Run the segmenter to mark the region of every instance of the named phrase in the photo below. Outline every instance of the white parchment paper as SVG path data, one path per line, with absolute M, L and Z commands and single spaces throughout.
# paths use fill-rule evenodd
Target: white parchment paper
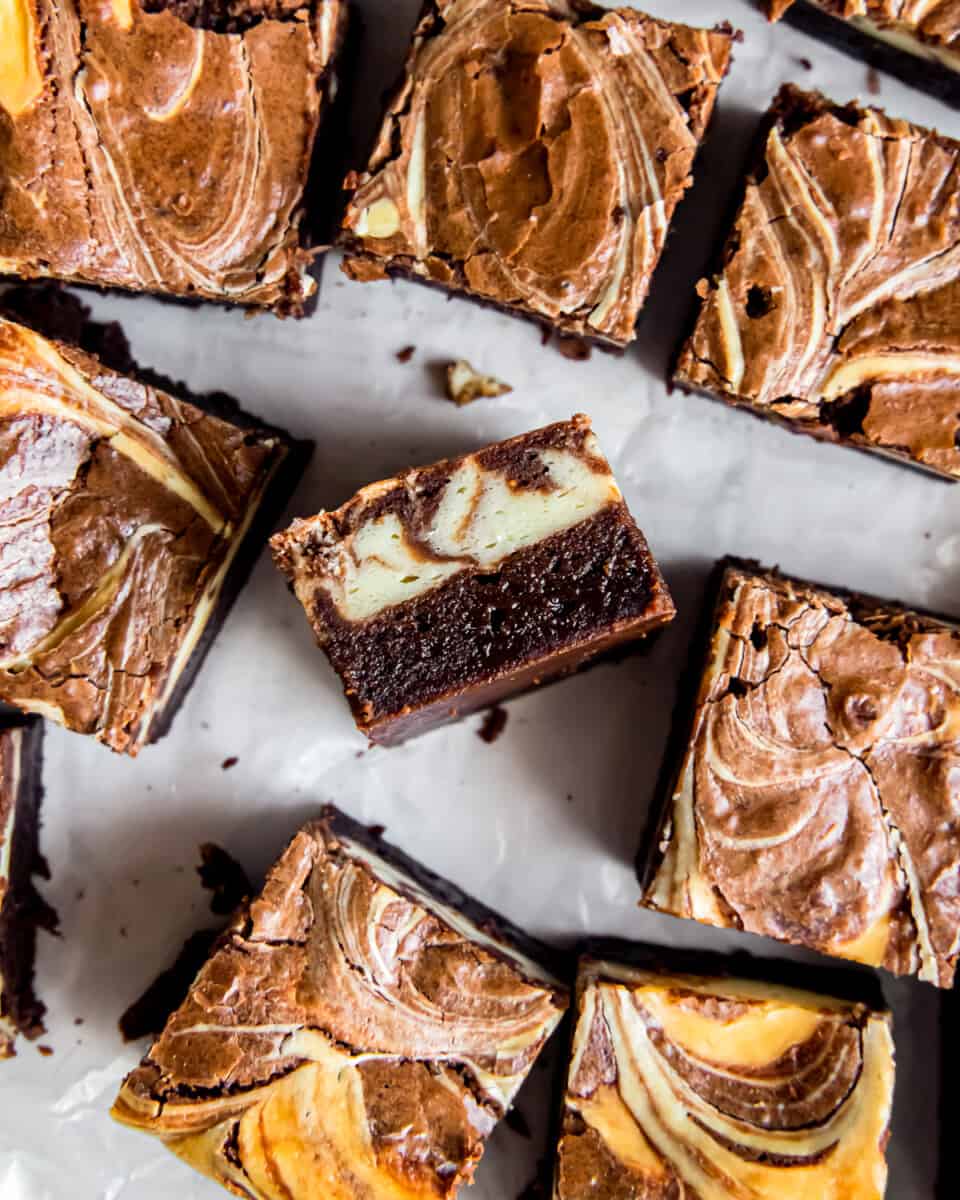
M 194 869 L 200 841 L 220 842 L 258 878 L 299 824 L 330 799 L 363 821 L 384 823 L 389 838 L 538 935 L 569 940 L 587 933 L 788 956 L 781 946 L 640 912 L 631 860 L 645 822 L 703 583 L 712 560 L 725 552 L 757 557 L 795 573 L 960 612 L 960 490 L 861 454 L 816 444 L 704 400 L 666 394 L 664 369 L 689 313 L 691 290 L 726 222 L 730 196 L 757 117 L 783 79 L 823 88 L 841 101 L 858 95 L 960 137 L 960 115 L 883 76 L 879 96 L 869 96 L 867 68 L 784 27 L 769 28 L 749 0 L 646 0 L 651 13 L 700 24 L 728 19 L 745 31 L 693 189 L 681 209 L 634 348 L 622 359 L 595 353 L 588 363 L 572 363 L 541 343 L 537 328 L 409 284 L 352 284 L 327 259 L 316 314 L 300 324 L 206 308 L 195 311 L 129 297 L 89 298 L 97 317 L 121 320 L 139 360 L 201 389 L 223 388 L 251 410 L 318 442 L 316 455 L 289 515 L 338 504 L 366 481 L 584 411 L 592 416 L 606 452 L 673 590 L 681 615 L 651 654 L 604 667 L 510 704 L 507 730 L 492 747 L 477 738 L 478 717 L 395 750 L 367 750 L 297 604 L 264 554 L 167 738 L 132 762 L 51 725 L 47 732 L 43 845 L 54 872 L 45 892 L 62 917 L 62 939 L 41 936 L 37 982 L 48 1007 L 50 1058 L 24 1043 L 17 1059 L 0 1066 L 0 1199 L 26 1200 L 213 1200 L 222 1193 L 146 1137 L 113 1125 L 106 1114 L 121 1079 L 145 1048 L 121 1044 L 118 1015 L 175 955 L 188 933 L 212 921 Z M 926 1200 L 936 1194 L 940 997 L 929 985 L 883 979 L 895 1015 L 899 1064 L 889 1197 Z M 368 25 L 352 124 L 358 141 L 370 134 L 382 92 L 398 71 L 419 0 L 355 0 Z M 500 1128 L 478 1173 L 474 1200 L 512 1200 L 534 1172 L 548 1118 L 548 1072 L 538 1071 L 518 1102 L 535 1136 Z M 512 383 L 513 394 L 458 410 L 441 397 L 436 366 L 457 356 Z M 394 353 L 410 343 L 417 354 L 404 366 Z

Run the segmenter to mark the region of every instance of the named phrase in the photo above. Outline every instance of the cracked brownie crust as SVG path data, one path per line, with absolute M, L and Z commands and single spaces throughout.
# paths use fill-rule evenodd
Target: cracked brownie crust
M 673 605 L 655 562 L 622 497 L 586 417 L 579 417 L 367 487 L 338 511 L 297 522 L 271 540 L 277 563 L 293 584 L 319 642 L 340 675 L 359 727 L 375 741 L 393 742 L 580 667 L 600 653 L 649 633 L 673 618 Z
M 315 286 L 305 272 L 311 256 L 299 245 L 303 198 L 317 127 L 327 108 L 336 55 L 345 32 L 345 0 L 165 2 L 9 0 L 0 18 L 0 272 L 229 302 L 297 314 Z
M 731 562 L 723 570 L 711 637 L 685 752 L 671 787 L 643 901 L 661 911 L 719 926 L 734 927 L 951 986 L 960 949 L 960 845 L 952 788 L 960 760 L 960 627 L 881 601 L 829 591 Z
M 33 1039 L 44 1032 L 43 1019 L 45 1008 L 33 992 L 33 969 L 36 928 L 40 924 L 50 925 L 52 916 L 35 891 L 32 878 L 38 867 L 39 808 L 42 791 L 40 776 L 42 725 L 38 720 L 16 720 L 0 710 L 0 1060 L 12 1056 L 17 1035 Z
M 719 1200 L 748 1195 L 759 1200 L 821 1200 L 828 1196 L 882 1200 L 886 1178 L 884 1155 L 894 1084 L 894 1050 L 888 1015 L 861 1005 L 753 980 L 709 978 L 638 969 L 587 958 L 580 963 L 575 1010 L 576 1025 L 564 1101 L 556 1170 L 555 1200 L 674 1200 L 688 1196 Z
M 133 754 L 162 732 L 182 691 L 235 591 L 260 528 L 297 474 L 299 450 L 278 432 L 230 424 L 160 390 L 109 370 L 92 356 L 0 316 L 0 681 L 0 699 L 96 737 L 115 750 Z
M 542 968 L 518 950 L 495 916 L 420 871 L 409 872 L 401 856 L 330 808 L 324 819 L 301 830 L 270 873 L 260 897 L 241 910 L 147 1057 L 125 1082 L 112 1112 L 117 1119 L 160 1136 L 172 1151 L 240 1196 L 266 1200 L 325 1200 L 329 1197 L 453 1197 L 472 1177 L 486 1138 L 503 1114 L 566 1007 L 565 993 Z
M 390 105 L 366 173 L 347 180 L 352 195 L 344 223 L 345 272 L 364 281 L 402 273 L 542 320 L 565 332 L 620 348 L 630 342 L 677 203 L 690 183 L 693 160 L 710 119 L 719 86 L 730 64 L 732 30 L 709 31 L 658 21 L 630 9 L 605 10 L 567 0 L 428 0 L 414 36 L 403 82 Z
M 838 105 L 789 85 L 781 90 L 765 123 L 759 153 L 717 275 L 697 285 L 702 301 L 694 332 L 680 353 L 673 381 L 685 389 L 701 391 L 819 438 L 885 454 L 952 479 L 960 477 L 960 415 L 955 394 L 960 365 L 960 144 L 872 109 Z

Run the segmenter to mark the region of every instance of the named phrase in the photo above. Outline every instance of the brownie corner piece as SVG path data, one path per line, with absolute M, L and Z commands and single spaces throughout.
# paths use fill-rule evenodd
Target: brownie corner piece
M 579 416 L 457 458 L 414 470 L 364 488 L 340 509 L 298 521 L 271 540 L 276 562 L 293 586 L 319 642 L 342 681 L 358 726 L 373 741 L 390 744 L 577 669 L 601 654 L 644 636 L 673 618 L 674 605 L 645 540 L 628 510 L 587 418 Z
M 0 706 L 0 1060 L 14 1055 L 17 1035 L 33 1040 L 43 1032 L 44 1007 L 32 989 L 36 927 L 46 923 L 47 910 L 34 889 L 33 878 L 39 863 L 38 840 L 42 791 L 40 768 L 42 748 L 42 723 L 36 718 L 20 718 Z
M 115 750 L 134 754 L 163 733 L 305 463 L 305 447 L 227 405 L 204 407 L 107 368 L 95 356 L 0 315 L 0 456 L 7 485 L 0 503 L 0 701 L 57 721 L 77 732 L 91 734 Z
M 342 233 L 345 273 L 363 281 L 401 274 L 549 324 L 560 332 L 618 349 L 630 342 L 676 206 L 692 179 L 693 162 L 710 120 L 719 86 L 728 70 L 735 33 L 728 27 L 706 30 L 655 19 L 630 8 L 603 9 L 562 0 L 546 0 L 534 7 L 516 0 L 430 0 L 415 31 L 402 82 L 388 108 L 366 171 L 348 178 L 349 201 Z
M 236 918 L 142 1063 L 125 1081 L 113 1108 L 114 1118 L 157 1137 L 192 1166 L 239 1194 L 306 1200 L 325 1195 L 454 1197 L 472 1178 L 488 1138 L 568 1007 L 567 990 L 510 939 L 498 919 L 335 810 L 327 809 L 322 820 L 303 827 L 269 873 L 262 893 Z
M 728 560 L 721 564 L 700 676 L 678 721 L 677 751 L 665 762 L 662 822 L 643 880 L 645 906 L 719 927 L 736 928 L 950 987 L 958 961 L 957 888 L 942 883 L 960 874 L 960 847 L 953 829 L 951 789 L 960 761 L 956 730 L 960 715 L 960 624 L 872 597 L 794 580 L 751 563 Z
M 210 300 L 299 316 L 315 289 L 306 226 L 307 191 L 319 174 L 311 169 L 318 130 L 337 92 L 337 62 L 347 23 L 346 0 L 135 0 L 91 5 L 78 0 L 22 0 L 4 27 L 4 37 L 21 41 L 4 60 L 0 99 L 4 135 L 0 142 L 0 272 L 23 279 L 40 278 L 153 293 L 182 300 Z M 331 165 L 327 183 L 333 191 L 337 165 Z
M 633 1196 L 662 1200 L 687 1193 L 723 1199 L 747 1194 L 781 1198 L 843 1194 L 853 1200 L 883 1200 L 887 1171 L 885 1157 L 894 1088 L 894 1051 L 889 1014 L 865 1005 L 753 979 L 681 973 L 586 957 L 581 960 L 573 1015 L 575 1024 L 568 1076 L 564 1092 L 555 1176 L 554 1200 L 581 1200 Z
M 952 480 L 960 479 L 960 413 L 955 398 L 960 332 L 960 200 L 959 143 L 871 108 L 836 104 L 820 94 L 785 85 L 762 124 L 754 166 L 746 178 L 742 202 L 716 274 L 698 285 L 701 302 L 694 330 L 680 352 L 673 379 L 677 386 L 718 398 L 816 438 L 882 454 Z

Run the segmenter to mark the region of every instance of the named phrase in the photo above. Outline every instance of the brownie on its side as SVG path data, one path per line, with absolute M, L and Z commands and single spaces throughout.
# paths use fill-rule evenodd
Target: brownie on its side
M 343 229 L 346 274 L 360 281 L 407 275 L 533 318 L 566 333 L 620 349 L 630 342 L 677 203 L 690 183 L 693 160 L 711 118 L 717 90 L 729 66 L 734 33 L 727 27 L 710 32 L 657 20 L 628 8 L 608 10 L 567 0 L 426 0 L 398 91 L 392 99 L 366 172 L 346 180 L 352 194 Z
M 32 880 L 38 861 L 39 808 L 42 792 L 40 773 L 42 723 L 36 718 L 25 720 L 14 718 L 0 709 L 0 1059 L 12 1057 L 17 1034 L 33 1039 L 43 1032 L 44 1005 L 33 994 L 33 968 L 36 925 L 44 907 L 35 892 Z
M 236 412 L 237 425 L 106 368 L 96 357 L 0 316 L 0 639 L 0 700 L 95 736 L 115 750 L 133 754 L 162 734 L 302 467 L 306 448 Z
M 960 764 L 960 625 L 887 602 L 795 581 L 750 564 L 724 559 L 703 670 L 678 762 L 667 782 L 662 824 L 645 880 L 644 903 L 653 909 L 717 926 L 737 928 L 951 987 L 960 950 L 960 848 L 954 791 Z
M 754 980 L 665 973 L 585 957 L 578 976 L 572 1058 L 565 1092 L 554 1191 L 555 1200 L 668 1200 L 686 1194 L 721 1200 L 749 1195 L 757 1200 L 808 1200 L 842 1196 L 848 1200 L 883 1200 L 887 1172 L 884 1155 L 893 1095 L 894 1051 L 889 1015 L 859 1004 Z
M 960 13 L 954 0 L 799 0 L 766 0 L 767 13 L 772 21 L 785 16 L 790 24 L 901 78 L 905 81 L 956 106 L 960 101 Z
M 698 285 L 702 303 L 694 331 L 679 355 L 674 380 L 679 386 L 718 398 L 819 438 L 885 454 L 951 479 L 960 478 L 960 406 L 956 403 L 960 334 L 960 144 L 869 108 L 836 105 L 825 98 L 788 85 L 780 91 L 762 129 L 758 155 L 717 276 Z
M 173 1152 L 238 1195 L 265 1200 L 313 1200 L 320 1197 L 452 1197 L 471 1179 L 488 1135 L 505 1112 L 567 1006 L 566 993 L 529 954 L 539 950 L 489 912 L 329 807 L 322 819 L 299 832 L 269 874 L 261 896 L 241 910 L 141 1065 L 126 1079 L 112 1112 L 117 1119 L 160 1137 Z
M 25 278 L 41 277 L 238 304 L 297 315 L 316 286 L 306 273 L 311 255 L 300 246 L 303 203 L 317 129 L 336 89 L 335 62 L 345 30 L 346 0 L 112 0 L 95 5 L 86 0 L 18 0 L 2 30 L 12 41 L 0 77 L 0 272 Z
M 320 643 L 341 678 L 359 728 L 375 742 L 393 743 L 574 670 L 602 652 L 646 634 L 674 617 L 673 603 L 645 541 L 628 510 L 586 417 L 579 417 L 364 488 L 341 509 L 296 522 L 270 542 L 278 565 L 290 580 Z

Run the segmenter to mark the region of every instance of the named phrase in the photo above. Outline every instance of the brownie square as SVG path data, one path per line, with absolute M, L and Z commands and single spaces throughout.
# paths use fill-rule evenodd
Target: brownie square
M 132 755 L 163 733 L 306 460 L 306 447 L 230 408 L 231 421 L 104 366 L 96 357 L 0 315 L 0 701 L 42 715 Z
M 702 303 L 693 333 L 680 353 L 673 381 L 684 389 L 699 391 L 818 438 L 881 453 L 954 480 L 960 476 L 960 407 L 956 403 L 957 354 L 960 343 L 960 143 L 869 108 L 836 105 L 818 93 L 805 93 L 789 84 L 780 91 L 763 125 L 756 160 L 717 275 L 697 285 Z
M 475 452 L 367 486 L 339 510 L 296 521 L 271 541 L 274 557 L 300 599 L 319 643 L 340 676 L 358 726 L 374 742 L 392 743 L 574 670 L 601 653 L 641 637 L 671 620 L 675 610 L 658 568 L 623 499 L 586 417 L 580 416 Z
M 653 909 L 720 927 L 737 928 L 923 979 L 943 987 L 952 986 L 960 947 L 960 848 L 955 790 L 960 761 L 960 625 L 878 599 L 796 581 L 748 563 L 725 559 L 718 567 L 718 585 L 699 682 L 677 725 L 676 753 L 667 755 L 662 825 L 648 866 L 643 902 Z
M 567 1006 L 566 992 L 531 955 L 548 954 L 500 919 L 330 807 L 296 836 L 269 874 L 260 897 L 240 910 L 181 1005 L 141 1064 L 125 1081 L 112 1111 L 117 1119 L 159 1137 L 176 1154 L 238 1195 L 303 1200 L 332 1196 L 453 1197 L 471 1180 L 489 1134 L 504 1114 Z
M 48 912 L 35 891 L 32 878 L 41 862 L 38 855 L 39 809 L 42 793 L 40 773 L 42 725 L 38 719 L 21 719 L 0 708 L 0 1060 L 13 1056 L 17 1034 L 32 1039 L 43 1033 L 44 1007 L 33 992 L 33 971 L 36 927 L 45 922 Z
M 343 226 L 346 274 L 366 281 L 395 274 L 423 280 L 538 320 L 562 332 L 618 348 L 630 342 L 676 206 L 691 181 L 692 163 L 712 114 L 718 88 L 728 68 L 734 34 L 727 26 L 710 32 L 658 20 L 628 8 L 609 10 L 565 0 L 427 0 L 413 39 L 401 85 L 390 103 L 366 172 L 347 179 L 351 197 Z
M 899 0 L 767 0 L 767 12 L 772 21 L 785 16 L 790 24 L 875 66 L 899 77 L 909 84 L 935 95 L 955 107 L 960 101 L 960 15 L 953 0 L 905 3 Z
M 555 1200 L 665 1200 L 688 1195 L 723 1200 L 749 1196 L 758 1200 L 809 1200 L 843 1196 L 847 1200 L 883 1200 L 887 1171 L 884 1155 L 894 1088 L 894 1048 L 889 1015 L 864 1005 L 757 980 L 681 974 L 586 958 L 581 961 L 576 992 L 574 1041 L 563 1104 L 554 1193 Z
M 316 133 L 335 91 L 335 61 L 345 30 L 346 0 L 113 0 L 97 4 L 87 0 L 18 0 L 3 30 L 11 40 L 0 77 L 0 272 L 25 278 L 43 277 L 185 298 L 202 298 L 298 315 L 316 284 L 305 273 L 312 256 L 300 246 L 304 195 Z

